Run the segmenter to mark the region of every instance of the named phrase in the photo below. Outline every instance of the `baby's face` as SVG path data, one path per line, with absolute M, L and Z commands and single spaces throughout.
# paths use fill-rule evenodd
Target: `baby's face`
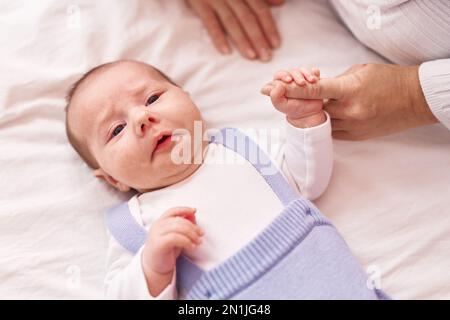
M 150 66 L 135 62 L 123 62 L 94 75 L 81 85 L 71 103 L 72 116 L 71 124 L 73 132 L 84 141 L 100 167 L 94 172 L 96 176 L 104 179 L 123 192 L 133 188 L 142 192 L 167 186 L 182 180 L 195 171 L 194 164 L 175 164 L 171 159 L 171 151 L 178 142 L 172 141 L 171 136 L 175 129 L 187 129 L 193 138 L 194 122 L 201 121 L 201 114 L 186 92 L 169 82 Z

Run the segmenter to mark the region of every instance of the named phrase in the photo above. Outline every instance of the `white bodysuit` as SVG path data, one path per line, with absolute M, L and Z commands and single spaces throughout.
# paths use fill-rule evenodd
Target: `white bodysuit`
M 170 208 L 182 206 L 197 208 L 196 217 L 197 224 L 205 231 L 201 245 L 186 256 L 204 270 L 209 270 L 231 256 L 263 230 L 283 210 L 283 205 L 264 179 L 250 163 L 233 151 L 220 144 L 211 143 L 206 150 L 204 162 L 196 172 L 186 179 L 168 187 L 134 196 L 128 203 L 130 211 L 136 220 L 148 230 L 152 223 Z M 315 127 L 306 129 L 300 129 L 287 124 L 287 142 L 269 155 L 291 185 L 301 194 L 311 200 L 320 196 L 328 185 L 332 170 L 333 157 L 330 118 L 327 114 L 327 122 Z M 125 249 L 110 235 L 110 240 L 107 259 L 106 297 L 110 299 L 174 299 L 178 298 L 175 272 L 171 283 L 158 297 L 152 297 L 149 293 L 141 265 L 142 247 L 136 256 Z

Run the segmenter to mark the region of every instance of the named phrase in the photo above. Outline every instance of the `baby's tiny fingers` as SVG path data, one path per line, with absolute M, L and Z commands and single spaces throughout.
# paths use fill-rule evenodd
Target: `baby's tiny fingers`
M 164 242 L 164 247 L 168 249 L 171 249 L 175 247 L 177 248 L 189 250 L 196 249 L 194 248 L 198 245 L 186 236 L 178 233 L 170 233 L 166 235 L 160 240 Z
M 270 96 L 270 93 L 273 88 L 273 86 L 270 82 L 269 84 L 264 85 L 260 92 L 264 95 L 269 96 Z
M 315 67 L 314 66 L 311 70 L 312 74 L 319 79 L 320 79 L 321 74 L 319 69 Z
M 298 86 L 304 86 L 306 85 L 306 81 L 305 78 L 300 70 L 297 69 L 293 69 L 290 73 L 293 78 L 295 82 Z
M 204 234 L 203 230 L 199 227 L 188 221 L 184 219 L 177 217 L 172 220 L 169 225 L 168 224 L 162 233 L 162 235 L 174 232 L 182 234 L 189 237 L 193 242 L 198 242 L 199 238 Z
M 182 217 L 187 219 L 195 223 L 195 218 L 196 208 L 186 207 L 175 207 L 166 211 L 161 217 L 162 218 L 178 217 Z
M 279 82 L 274 84 L 274 88 L 270 91 L 270 96 L 272 103 L 279 111 L 283 112 L 283 106 L 287 103 L 287 99 L 284 95 L 286 90 L 285 85 L 285 84 Z
M 281 70 L 277 72 L 274 77 L 274 80 L 278 80 L 283 81 L 289 83 L 293 80 L 289 72 L 282 70 Z
M 316 79 L 314 75 L 313 75 L 311 71 L 305 68 L 300 68 L 300 72 L 303 74 L 304 78 L 305 79 L 309 82 L 313 83 Z

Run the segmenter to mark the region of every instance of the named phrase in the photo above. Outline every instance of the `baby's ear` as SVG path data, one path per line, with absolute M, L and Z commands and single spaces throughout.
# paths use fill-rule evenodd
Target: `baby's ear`
M 94 169 L 93 175 L 98 178 L 105 181 L 115 188 L 119 190 L 119 191 L 126 192 L 130 191 L 130 187 L 116 180 L 102 169 L 100 168 L 95 170 Z

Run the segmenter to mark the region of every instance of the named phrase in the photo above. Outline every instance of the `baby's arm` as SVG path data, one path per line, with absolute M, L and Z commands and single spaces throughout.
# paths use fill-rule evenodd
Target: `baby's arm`
M 286 114 L 286 124 L 287 136 L 283 159 L 281 167 L 288 179 L 306 198 L 313 200 L 319 197 L 325 190 L 328 185 L 331 175 L 333 163 L 333 157 L 330 119 L 323 109 L 323 100 L 290 99 L 284 96 L 286 86 L 296 86 L 307 90 L 310 84 L 319 81 L 320 73 L 317 69 L 308 70 L 300 67 L 289 72 L 285 71 L 278 72 L 268 91 L 266 91 L 271 98 L 276 109 Z
M 202 230 L 195 224 L 195 208 L 172 208 L 154 222 L 150 230 L 146 243 L 134 257 L 124 249 L 112 238 L 108 252 L 108 273 L 106 279 L 106 297 L 116 299 L 176 299 L 177 295 L 175 283 L 175 268 L 176 260 L 182 250 L 191 250 L 201 243 Z

